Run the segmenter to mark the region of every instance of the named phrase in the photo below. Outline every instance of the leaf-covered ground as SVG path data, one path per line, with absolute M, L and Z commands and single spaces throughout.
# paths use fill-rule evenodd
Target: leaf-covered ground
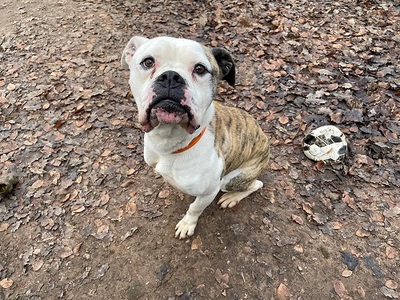
M 400 294 L 400 109 L 400 7 L 397 1 L 319 1 L 315 0 L 265 1 L 119 1 L 62 1 L 4 0 L 0 3 L 0 142 L 1 191 L 6 189 L 5 177 L 18 180 L 12 192 L 0 200 L 0 299 L 348 299 L 398 299 Z M 195 39 L 207 45 L 224 47 L 234 55 L 238 71 L 236 88 L 220 85 L 218 99 L 249 111 L 259 122 L 272 141 L 272 156 L 269 169 L 263 174 L 264 188 L 231 210 L 221 210 L 214 202 L 202 215 L 194 237 L 184 242 L 173 238 L 174 227 L 192 200 L 169 187 L 144 164 L 142 156 L 142 133 L 136 123 L 136 111 L 128 87 L 128 73 L 119 67 L 120 54 L 130 37 L 136 34 L 148 36 L 169 35 Z M 344 131 L 351 147 L 344 162 L 331 165 L 311 162 L 302 153 L 302 140 L 311 129 L 331 123 Z

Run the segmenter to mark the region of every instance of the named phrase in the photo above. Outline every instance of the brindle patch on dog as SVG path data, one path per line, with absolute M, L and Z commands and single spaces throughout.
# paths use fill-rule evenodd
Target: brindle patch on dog
M 220 156 L 225 158 L 225 163 L 224 170 L 222 177 L 234 170 L 239 169 L 241 173 L 237 176 L 232 178 L 230 182 L 226 185 L 226 189 L 230 191 L 245 191 L 249 186 L 260 174 L 266 167 L 268 163 L 270 150 L 270 146 L 268 138 L 261 129 L 254 118 L 253 118 L 245 111 L 237 108 L 227 107 L 215 101 L 214 100 L 215 110 L 215 117 L 212 123 L 212 128 L 215 134 L 215 146 L 218 151 Z

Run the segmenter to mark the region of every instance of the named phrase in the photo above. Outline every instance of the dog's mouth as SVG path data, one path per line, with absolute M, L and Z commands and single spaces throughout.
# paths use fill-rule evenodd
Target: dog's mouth
M 175 100 L 169 99 L 162 99 L 155 101 L 150 105 L 146 111 L 147 115 L 147 119 L 145 123 L 142 123 L 144 130 L 148 132 L 155 128 L 160 124 L 179 124 L 183 128 L 189 133 L 191 134 L 200 127 L 194 120 L 193 114 L 189 106 L 183 105 L 179 102 Z

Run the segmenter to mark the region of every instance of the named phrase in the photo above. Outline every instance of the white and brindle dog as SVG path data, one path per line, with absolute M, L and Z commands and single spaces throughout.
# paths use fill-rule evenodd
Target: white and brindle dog
M 197 197 L 176 227 L 175 236 L 182 239 L 193 235 L 199 217 L 203 211 L 214 199 L 221 189 L 224 193 L 218 201 L 222 208 L 232 207 L 245 197 L 262 187 L 263 183 L 256 179 L 268 164 L 269 152 L 269 140 L 253 118 L 243 110 L 224 106 L 213 100 L 219 80 L 226 80 L 232 87 L 235 82 L 235 67 L 230 54 L 226 50 L 219 48 L 208 48 L 192 40 L 168 37 L 149 38 L 134 36 L 125 47 L 121 61 L 123 66 L 130 69 L 130 78 L 129 83 L 138 109 L 139 121 L 145 131 L 144 142 L 144 158 L 147 164 L 153 167 L 171 185 L 185 193 Z

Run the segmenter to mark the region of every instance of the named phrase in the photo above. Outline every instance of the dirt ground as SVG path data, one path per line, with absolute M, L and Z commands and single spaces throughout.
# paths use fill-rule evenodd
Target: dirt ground
M 399 299 L 400 279 L 400 109 L 400 7 L 397 1 L 319 1 L 315 0 L 265 1 L 195 1 L 93 0 L 89 1 L 1 0 L 0 5 L 0 163 L 2 175 L 12 174 L 18 181 L 12 192 L 0 200 L 0 299 L 307 299 Z M 129 92 L 127 71 L 120 69 L 120 54 L 130 37 L 137 34 L 148 36 L 169 35 L 194 39 L 207 45 L 224 47 L 232 53 L 238 67 L 236 88 L 221 85 L 217 99 L 249 111 L 271 138 L 272 150 L 270 166 L 260 179 L 265 183 L 263 188 L 232 209 L 222 210 L 214 203 L 201 215 L 194 237 L 182 241 L 174 238 L 174 227 L 193 199 L 174 190 L 144 164 L 142 133 L 136 119 L 136 109 Z M 325 124 L 334 124 L 344 131 L 351 147 L 345 160 L 334 164 L 315 163 L 305 157 L 302 150 L 302 140 L 310 130 Z

